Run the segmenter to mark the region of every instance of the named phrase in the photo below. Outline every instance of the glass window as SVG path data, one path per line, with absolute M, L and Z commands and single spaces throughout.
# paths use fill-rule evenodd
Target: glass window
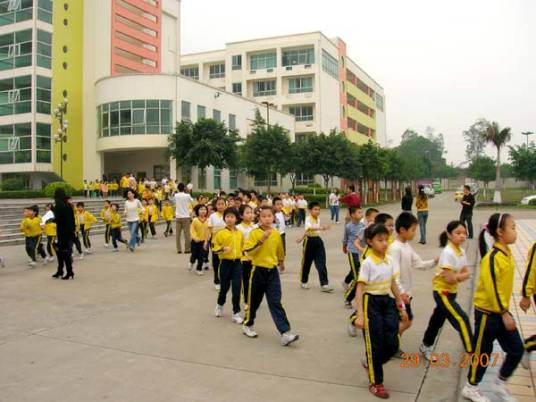
M 314 47 L 305 48 L 286 50 L 282 52 L 282 66 L 304 65 L 307 64 L 314 64 Z
M 242 55 L 233 55 L 232 58 L 232 70 L 241 70 L 242 68 Z
M 255 186 L 267 186 L 268 184 L 268 178 L 264 176 L 255 176 L 254 185 Z M 274 173 L 271 178 L 271 182 L 270 184 L 271 186 L 275 186 L 278 184 L 277 181 L 277 175 L 278 174 Z
M 234 169 L 233 169 L 229 171 L 229 185 L 230 189 L 234 189 L 238 188 L 238 170 Z
M 276 95 L 276 80 L 270 80 L 266 81 L 257 81 L 254 83 L 254 87 L 253 96 L 267 96 Z
M 229 114 L 229 123 L 228 121 L 229 129 L 232 130 L 236 130 L 236 115 L 232 114 Z
M 191 107 L 190 102 L 185 101 L 181 101 L 181 114 L 182 120 L 190 120 L 191 118 Z
M 198 120 L 207 118 L 206 117 L 206 107 L 201 105 L 197 105 L 197 118 Z
M 313 91 L 313 77 L 299 77 L 297 78 L 293 78 L 289 80 L 289 94 L 304 93 Z
M 382 111 L 384 110 L 384 98 L 380 95 L 376 93 L 376 105 L 377 109 L 378 109 Z
M 0 0 L 0 25 L 6 25 L 33 19 L 33 0 Z
M 29 66 L 32 66 L 32 29 L 21 31 L 11 33 L 0 36 L 0 71 Z
M 236 83 L 233 83 L 232 86 L 232 91 L 233 93 L 238 95 L 242 95 L 242 83 L 240 82 Z
M 99 136 L 104 137 L 118 135 L 145 134 L 170 134 L 172 130 L 172 118 L 171 101 L 165 100 L 128 100 L 101 105 L 97 108 L 99 127 Z
M 275 68 L 277 65 L 277 57 L 275 52 L 270 52 L 266 53 L 254 54 L 250 56 L 250 70 L 266 69 Z
M 339 72 L 338 61 L 335 57 L 331 56 L 328 52 L 323 49 L 322 50 L 322 68 L 323 70 L 334 78 L 338 79 L 339 75 Z
M 199 80 L 199 68 L 198 66 L 195 66 L 191 67 L 185 67 L 181 68 L 181 74 L 187 77 L 189 77 L 196 80 Z
M 295 120 L 298 121 L 308 121 L 313 120 L 313 106 L 302 105 L 300 106 L 293 106 L 289 107 L 289 113 L 295 116 Z
M 38 30 L 37 35 L 37 65 L 44 68 L 51 69 L 51 61 L 52 51 L 51 47 L 52 41 L 52 34 L 46 31 Z
M 0 164 L 25 163 L 31 162 L 32 144 L 32 134 L 31 123 L 20 123 L 0 126 Z M 41 142 L 44 147 L 48 146 L 48 153 L 50 153 L 50 135 L 47 143 L 46 139 Z M 43 127 L 38 127 L 38 130 L 43 131 Z M 37 137 L 38 144 L 41 138 L 42 137 Z
M 217 110 L 218 109 L 213 109 L 213 120 L 218 121 L 216 122 L 220 122 L 221 120 L 221 111 Z
M 214 180 L 213 186 L 215 190 L 220 189 L 221 189 L 221 169 L 217 168 L 214 168 L 213 171 L 213 182 Z
M 21 76 L 19 77 L 0 80 L 0 116 L 25 113 L 30 113 L 32 110 L 32 99 L 31 76 Z M 47 99 L 47 93 L 45 88 L 45 94 L 40 93 L 39 95 L 44 98 L 44 103 L 48 104 L 48 114 L 50 114 L 50 108 L 49 91 L 48 94 L 48 102 Z
M 38 0 L 38 19 L 47 23 L 52 24 L 52 0 Z
M 219 78 L 225 77 L 225 64 L 214 64 L 209 66 L 209 77 L 210 79 Z
M 37 113 L 50 114 L 51 112 L 51 79 L 47 77 L 37 76 L 36 79 L 37 86 L 36 89 L 36 109 Z

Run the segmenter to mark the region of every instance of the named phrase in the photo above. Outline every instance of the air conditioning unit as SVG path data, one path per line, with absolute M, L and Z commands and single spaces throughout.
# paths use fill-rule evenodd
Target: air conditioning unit
M 251 69 L 250 74 L 256 74 L 256 70 L 252 70 Z
M 292 66 L 287 66 L 286 69 L 287 71 L 291 71 L 292 70 Z
M 271 68 L 266 70 L 268 71 L 266 72 L 270 73 L 274 71 L 274 70 L 275 69 Z
M 307 122 L 306 127 L 311 127 L 314 125 L 312 123 L 308 123 Z
M 305 67 L 303 68 L 308 69 L 312 67 L 311 64 L 307 64 L 303 66 Z

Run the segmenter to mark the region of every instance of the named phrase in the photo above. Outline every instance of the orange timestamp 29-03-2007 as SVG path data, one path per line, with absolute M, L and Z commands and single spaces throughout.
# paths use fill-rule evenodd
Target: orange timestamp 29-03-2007
M 450 353 L 432 353 L 429 361 L 422 357 L 420 353 L 416 352 L 411 353 L 403 353 L 400 365 L 401 368 L 418 368 L 421 364 L 425 364 L 432 368 L 448 368 L 453 366 L 464 369 L 471 367 L 481 366 L 486 367 L 495 367 L 501 358 L 502 353 L 482 353 L 478 354 L 474 353 L 463 352 L 458 355 L 453 357 Z

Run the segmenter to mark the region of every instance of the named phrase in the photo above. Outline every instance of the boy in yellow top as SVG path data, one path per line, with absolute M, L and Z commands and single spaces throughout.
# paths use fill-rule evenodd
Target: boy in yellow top
M 196 269 L 197 275 L 203 275 L 203 264 L 208 256 L 208 240 L 209 236 L 208 221 L 208 210 L 206 206 L 202 204 L 198 204 L 194 209 L 195 218 L 193 220 L 190 226 L 191 248 L 190 263 L 189 270 L 193 269 L 194 265 L 197 261 L 197 267 Z
M 528 253 L 526 271 L 524 276 L 522 294 L 523 296 L 520 305 L 524 312 L 527 312 L 530 307 L 530 298 L 531 296 L 536 304 L 536 242 L 534 242 Z M 529 353 L 536 350 L 536 334 L 526 339 L 524 344 L 525 348 L 525 354 L 522 362 L 523 368 L 529 369 Z
M 156 206 L 154 200 L 155 199 L 151 198 L 148 200 L 147 213 L 148 225 L 150 229 L 151 235 L 153 240 L 156 239 L 156 234 L 155 223 L 158 221 L 159 217 L 159 213 L 157 205 Z
M 171 224 L 174 218 L 174 214 L 175 214 L 173 207 L 171 206 L 169 201 L 165 201 L 163 206 L 162 209 L 162 216 L 166 223 L 166 228 L 164 234 L 165 237 L 169 237 L 168 236 L 173 234 L 172 226 Z
M 82 248 L 82 246 L 80 240 L 80 224 L 78 214 L 76 208 L 73 204 L 69 204 L 72 206 L 75 219 L 75 230 L 73 240 L 73 242 L 79 255 L 79 259 L 83 259 L 84 258 L 84 254 Z
M 272 227 L 275 216 L 271 207 L 260 207 L 259 222 L 259 227 L 252 230 L 245 245 L 245 252 L 251 257 L 253 266 L 249 280 L 248 309 L 242 330 L 245 335 L 251 338 L 257 337 L 257 333 L 253 329 L 256 313 L 265 294 L 271 315 L 276 326 L 281 335 L 281 346 L 287 346 L 299 339 L 299 335 L 290 333 L 290 325 L 285 311 L 281 303 L 281 285 L 278 267 L 281 272 L 285 271 L 284 260 L 285 256 L 281 237 L 278 231 Z
M 100 218 L 105 224 L 105 240 L 104 247 L 108 248 L 109 246 L 111 235 L 111 227 L 110 223 L 111 219 L 111 205 L 109 200 L 105 200 L 103 208 L 100 212 Z
M 96 180 L 93 184 L 92 189 L 95 198 L 99 198 L 100 194 L 100 189 L 101 189 L 99 180 Z
M 428 202 L 428 197 L 424 191 L 424 187 L 425 186 L 421 185 L 417 188 L 419 189 L 418 194 L 416 198 L 416 202 L 417 216 L 419 225 L 420 237 L 419 243 L 426 244 L 426 226 L 428 218 L 428 209 L 429 211 Z
M 118 247 L 117 242 L 120 242 L 126 245 L 128 245 L 127 241 L 123 240 L 121 234 L 121 216 L 118 211 L 119 211 L 119 206 L 116 202 L 110 205 L 110 229 L 113 248 L 112 252 L 118 252 Z
M 212 242 L 212 252 L 219 255 L 219 268 L 220 288 L 217 300 L 217 305 L 215 309 L 215 316 L 220 318 L 223 314 L 223 307 L 225 303 L 227 293 L 232 285 L 232 301 L 233 309 L 232 322 L 239 324 L 243 324 L 243 319 L 240 314 L 241 279 L 242 275 L 241 266 L 241 258 L 243 254 L 244 238 L 242 232 L 236 228 L 236 223 L 239 219 L 239 212 L 234 208 L 226 208 L 223 215 L 226 224 L 225 228 L 216 233 L 213 237 Z
M 54 212 L 53 214 L 52 209 L 53 205 L 49 203 L 45 207 L 45 213 L 41 220 L 41 226 L 47 238 L 46 249 L 48 255 L 45 259 L 44 264 L 54 261 L 54 257 L 56 253 L 56 245 L 57 227 L 55 221 Z
M 45 259 L 46 255 L 41 242 L 42 230 L 40 225 L 41 221 L 38 215 L 39 209 L 37 205 L 33 205 L 24 209 L 24 217 L 21 223 L 20 228 L 25 236 L 26 251 L 30 259 L 29 258 L 28 264 L 32 267 L 36 267 L 36 253 L 38 252 L 43 259 Z
M 97 222 L 96 217 L 89 212 L 90 211 L 85 210 L 85 206 L 83 202 L 78 202 L 76 205 L 78 219 L 82 236 L 83 242 L 85 249 L 85 253 L 91 254 L 92 252 L 91 248 L 91 244 L 89 236 L 92 224 Z
M 148 233 L 148 205 L 146 200 L 142 200 L 142 207 L 139 211 L 139 218 L 140 220 L 139 229 L 141 232 L 141 238 L 140 243 L 144 243 Z
M 478 386 L 482 379 L 488 366 L 493 359 L 493 342 L 497 339 L 501 347 L 506 353 L 497 376 L 491 385 L 492 392 L 502 400 L 515 400 L 508 390 L 506 382 L 518 365 L 523 355 L 523 343 L 514 319 L 509 311 L 509 304 L 512 296 L 514 276 L 516 271 L 515 264 L 509 245 L 515 243 L 517 236 L 515 221 L 511 215 L 497 213 L 490 216 L 486 229 L 496 242 L 481 260 L 479 279 L 476 288 L 473 299 L 475 311 L 475 326 L 474 353 L 477 359 L 470 359 L 476 363 L 470 366 L 466 384 L 462 390 L 462 395 L 466 398 L 473 401 L 482 401 L 487 400 L 481 393 Z M 485 242 L 483 230 L 479 238 L 480 246 Z

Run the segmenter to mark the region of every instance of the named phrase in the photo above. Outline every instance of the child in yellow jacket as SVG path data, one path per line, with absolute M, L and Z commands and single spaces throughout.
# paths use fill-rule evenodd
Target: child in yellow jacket
M 38 215 L 39 209 L 37 205 L 33 205 L 24 209 L 24 217 L 21 222 L 20 229 L 24 233 L 25 237 L 26 251 L 30 259 L 29 258 L 28 264 L 32 267 L 36 267 L 36 252 L 44 259 L 47 258 L 41 242 L 42 234 L 42 230 L 40 225 L 41 221 Z
M 111 227 L 110 223 L 111 219 L 111 205 L 109 200 L 105 200 L 103 208 L 100 212 L 100 218 L 106 226 L 105 229 L 105 242 L 104 247 L 108 248 L 109 246 L 111 235 Z
M 170 205 L 169 201 L 165 201 L 163 206 L 162 209 L 162 216 L 163 218 L 166 222 L 166 229 L 163 236 L 167 237 L 173 234 L 173 230 L 171 224 L 175 215 L 173 207 Z
M 141 238 L 140 243 L 144 243 L 148 233 L 148 205 L 146 200 L 142 200 L 142 207 L 139 211 L 139 215 L 140 223 L 139 228 L 141 232 Z
M 527 312 L 531 305 L 530 298 L 532 297 L 536 304 L 536 240 L 528 251 L 526 271 L 524 276 L 522 292 L 522 299 L 520 302 L 520 306 L 523 311 Z M 524 344 L 525 352 L 521 362 L 524 368 L 528 370 L 530 369 L 530 364 L 529 357 L 530 353 L 536 350 L 536 334 L 533 335 L 524 340 Z
M 147 214 L 148 224 L 151 234 L 153 240 L 156 239 L 156 234 L 155 223 L 158 221 L 159 217 L 159 213 L 158 208 L 153 198 L 148 199 Z
M 113 248 L 112 252 L 118 252 L 118 246 L 117 242 L 120 242 L 128 246 L 127 240 L 122 239 L 121 230 L 122 223 L 121 222 L 121 216 L 118 211 L 120 206 L 116 203 L 112 203 L 110 207 L 110 226 L 111 236 Z
M 97 218 L 89 212 L 90 211 L 85 210 L 85 206 L 83 202 L 79 202 L 76 204 L 78 219 L 85 249 L 85 253 L 90 254 L 92 253 L 91 246 L 90 237 L 89 239 L 90 229 L 92 224 L 97 222 Z
M 46 251 L 48 255 L 45 259 L 45 264 L 53 261 L 56 253 L 55 249 L 56 247 L 57 225 L 56 227 L 54 212 L 53 214 L 52 209 L 53 205 L 49 203 L 45 207 L 45 213 L 41 220 L 41 226 L 46 236 L 47 240 L 46 247 Z

